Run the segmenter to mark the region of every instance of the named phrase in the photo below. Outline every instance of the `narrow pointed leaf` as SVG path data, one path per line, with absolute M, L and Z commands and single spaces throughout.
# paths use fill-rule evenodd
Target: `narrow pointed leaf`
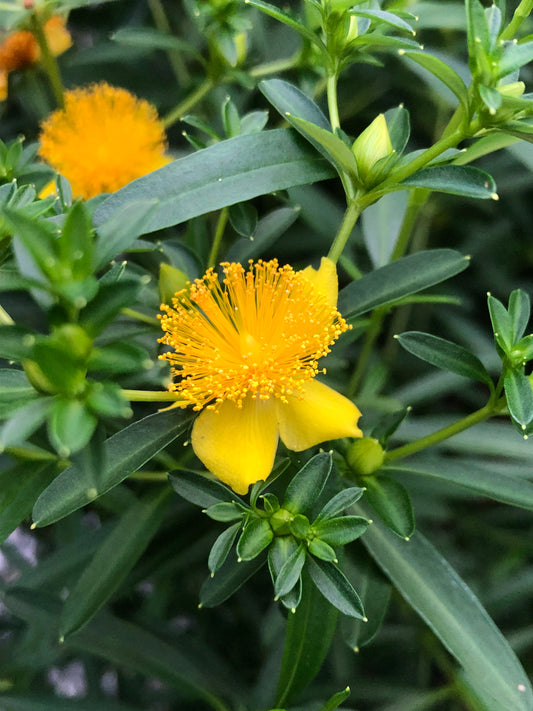
M 513 343 L 517 343 L 522 337 L 529 323 L 531 307 L 529 295 L 523 289 L 517 289 L 512 291 L 509 297 L 508 312 L 513 325 Z
M 469 266 L 469 259 L 453 250 L 445 249 L 430 250 L 405 257 L 369 273 L 340 291 L 338 306 L 344 317 L 352 317 L 360 315 L 376 307 L 381 306 L 435 285 L 461 272 Z
M 286 25 L 311 42 L 320 46 L 322 45 L 317 35 L 316 35 L 303 24 L 294 19 L 285 13 L 282 12 L 275 6 L 262 0 L 245 0 L 245 4 L 250 5 L 258 9 L 282 23 Z
M 263 553 L 252 560 L 239 562 L 236 557 L 229 556 L 225 562 L 214 576 L 209 576 L 204 582 L 200 591 L 200 605 L 207 608 L 214 607 L 224 602 L 230 597 L 251 577 L 263 566 L 266 561 L 266 554 Z
M 263 80 L 259 84 L 259 88 L 268 100 L 279 112 L 284 119 L 288 113 L 292 119 L 295 117 L 314 124 L 325 131 L 332 132 L 331 124 L 317 104 L 297 87 L 290 83 L 280 79 Z
M 325 520 L 336 517 L 344 513 L 347 508 L 358 501 L 364 493 L 364 489 L 357 487 L 351 487 L 341 491 L 332 498 L 323 508 L 315 520 L 313 525 Z
M 479 359 L 474 355 L 461 346 L 447 340 L 428 334 L 415 331 L 399 334 L 397 338 L 403 348 L 419 358 L 437 367 L 492 386 L 492 379 Z
M 208 559 L 208 567 L 213 576 L 218 571 L 226 560 L 232 547 L 238 533 L 241 527 L 241 522 L 238 522 L 223 531 L 216 539 L 210 551 Z
M 381 475 L 365 478 L 364 482 L 367 489 L 365 496 L 367 500 L 388 528 L 401 538 L 408 539 L 413 535 L 415 528 L 414 514 L 408 493 L 403 485 L 391 477 Z
M 292 590 L 298 581 L 306 558 L 305 549 L 301 544 L 285 562 L 281 568 L 275 582 L 274 589 L 275 594 L 277 598 L 284 596 Z
M 346 615 L 360 619 L 365 619 L 365 615 L 362 603 L 355 590 L 342 571 L 333 563 L 316 558 L 308 557 L 308 567 L 309 573 L 315 585 L 329 602 L 341 612 Z
M 427 70 L 445 84 L 455 95 L 459 100 L 466 113 L 468 111 L 469 103 L 469 99 L 468 90 L 462 79 L 449 65 L 445 64 L 442 60 L 423 51 L 411 50 L 401 50 L 401 54 L 407 57 Z
M 497 189 L 493 178 L 486 172 L 471 166 L 447 165 L 439 165 L 420 170 L 409 177 L 401 181 L 400 186 L 421 188 L 467 197 L 481 199 L 495 199 Z
M 513 344 L 514 326 L 509 314 L 501 302 L 490 294 L 488 296 L 488 307 L 493 329 L 495 339 L 499 346 L 506 352 L 510 350 Z
M 392 474 L 398 473 L 433 478 L 465 488 L 477 494 L 511 505 L 533 511 L 533 482 L 485 468 L 481 463 L 471 459 L 463 460 L 455 458 L 432 458 L 422 457 L 411 459 L 404 464 L 388 465 L 382 470 Z
M 506 374 L 504 381 L 505 392 L 508 406 L 511 415 L 525 430 L 529 423 L 533 420 L 533 388 L 527 376 L 520 372 L 516 371 L 511 371 Z
M 349 14 L 360 17 L 367 18 L 374 21 L 388 25 L 397 29 L 406 31 L 414 35 L 416 34 L 412 27 L 404 20 L 393 13 L 381 10 L 363 10 L 356 7 L 349 10 Z
M 464 669 L 468 681 L 489 700 L 491 711 L 531 711 L 533 707 L 533 692 L 528 678 L 507 642 L 473 593 L 447 562 L 419 532 L 407 543 L 393 534 L 383 525 L 377 523 L 370 527 L 362 541 L 376 561 L 396 586 L 407 601 L 426 622 Z M 357 514 L 368 515 L 366 510 L 357 505 Z
M 41 495 L 35 505 L 33 512 L 34 523 L 37 527 L 48 525 L 60 519 L 102 495 L 136 471 L 162 449 L 184 432 L 189 425 L 189 420 L 174 409 L 151 415 L 128 426 L 106 440 L 104 447 L 104 466 L 97 470 L 83 470 L 75 463 L 62 472 Z
M 332 459 L 331 454 L 323 452 L 316 455 L 304 465 L 292 480 L 287 489 L 283 505 L 287 510 L 295 514 L 304 513 L 310 509 L 313 504 L 319 497 L 330 474 L 332 466 Z
M 336 172 L 325 159 L 290 129 L 277 129 L 256 134 L 240 136 L 223 141 L 184 157 L 132 182 L 106 199 L 95 211 L 94 222 L 97 228 L 113 216 L 144 200 L 158 199 L 157 210 L 144 228 L 146 233 L 178 224 L 194 217 L 268 193 L 333 177 Z
M 181 496 L 188 501 L 204 509 L 206 509 L 220 502 L 230 502 L 237 501 L 241 502 L 240 498 L 226 486 L 219 482 L 202 475 L 186 471 L 169 474 L 169 480 L 174 490 Z

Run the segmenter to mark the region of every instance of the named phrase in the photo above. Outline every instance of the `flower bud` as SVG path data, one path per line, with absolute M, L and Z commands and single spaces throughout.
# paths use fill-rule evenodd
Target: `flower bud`
M 525 90 L 525 86 L 524 82 L 520 81 L 516 81 L 502 86 L 497 87 L 497 91 L 505 97 L 515 98 L 519 98 L 523 95 Z
M 372 182 L 372 175 L 373 169 L 377 162 L 383 158 L 393 153 L 393 148 L 384 114 L 379 114 L 372 122 L 358 137 L 353 144 L 352 149 L 356 159 L 359 175 L 362 182 L 366 184 Z
M 382 466 L 384 459 L 384 451 L 377 439 L 366 437 L 361 439 L 354 441 L 347 450 L 346 457 L 347 463 L 355 474 L 359 476 L 368 476 L 374 474 Z
M 160 270 L 158 287 L 159 289 L 159 296 L 162 303 L 170 303 L 175 294 L 185 288 L 189 280 L 187 275 L 180 270 L 165 263 L 161 263 Z

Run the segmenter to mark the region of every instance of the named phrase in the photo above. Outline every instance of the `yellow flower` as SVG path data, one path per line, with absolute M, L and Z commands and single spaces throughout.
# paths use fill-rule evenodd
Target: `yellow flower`
M 163 125 L 159 119 L 155 108 L 145 100 L 139 99 L 125 89 L 113 87 L 104 82 L 66 92 L 64 109 L 55 111 L 41 126 L 40 155 L 59 173 L 68 179 L 75 197 L 90 198 L 105 192 L 114 192 L 131 181 L 163 166 L 171 160 L 165 155 L 166 139 Z
M 238 263 L 222 263 L 224 277 L 221 283 L 212 269 L 186 289 L 180 290 L 172 300 L 173 306 L 162 305 L 161 325 L 165 334 L 160 341 L 174 349 L 160 356 L 170 362 L 176 381 L 169 387 L 179 395 L 181 408 L 190 405 L 201 412 L 193 424 L 192 445 L 195 453 L 208 469 L 238 493 L 245 494 L 250 484 L 267 477 L 273 466 L 279 436 L 289 449 L 301 451 L 324 441 L 347 436 L 362 436 L 357 424 L 360 412 L 352 402 L 324 384 L 313 379 L 325 371 L 318 368 L 318 360 L 329 352 L 332 344 L 349 327 L 336 309 L 337 283 L 335 264 L 323 257 L 319 271 L 309 268 L 295 272 L 289 265 L 279 266 L 277 261 L 250 263 L 248 270 Z
M 10 72 L 25 69 L 39 62 L 40 58 L 40 50 L 34 35 L 29 31 L 24 30 L 14 32 L 7 36 L 0 45 L 0 100 L 5 100 L 7 96 L 8 78 Z M 44 32 L 50 51 L 56 56 L 60 55 L 72 45 L 71 37 L 66 27 L 64 18 L 58 16 L 53 16 L 44 24 Z

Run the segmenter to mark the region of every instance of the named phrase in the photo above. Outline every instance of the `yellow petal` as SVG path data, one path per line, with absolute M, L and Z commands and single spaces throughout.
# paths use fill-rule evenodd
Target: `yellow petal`
M 310 266 L 301 271 L 305 276 L 313 285 L 317 293 L 323 297 L 329 305 L 335 307 L 337 303 L 338 291 L 338 280 L 336 266 L 328 257 L 322 257 L 319 269 L 317 270 Z
M 195 421 L 192 432 L 192 445 L 195 453 L 209 471 L 239 494 L 245 494 L 250 484 L 267 477 L 271 472 L 277 447 L 278 437 L 276 410 L 273 400 L 263 401 L 249 397 L 244 400 L 241 408 L 229 400 L 223 402 L 217 411 L 204 409 Z
M 315 380 L 311 380 L 303 384 L 303 392 L 301 396 L 293 395 L 288 398 L 288 403 L 277 402 L 277 407 L 280 436 L 285 445 L 293 451 L 301 451 L 322 442 L 343 437 L 359 437 L 363 434 L 356 424 L 361 413 L 358 409 L 350 400 L 326 385 Z

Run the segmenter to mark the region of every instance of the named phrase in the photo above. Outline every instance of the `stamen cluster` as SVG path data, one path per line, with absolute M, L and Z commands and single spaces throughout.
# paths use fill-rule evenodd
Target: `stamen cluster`
M 225 400 L 232 400 L 239 408 L 247 396 L 264 400 L 275 397 L 286 403 L 287 396 L 301 391 L 303 383 L 319 374 L 318 360 L 330 352 L 330 347 L 349 327 L 338 311 L 316 289 L 302 271 L 294 271 L 290 265 L 281 266 L 275 260 L 250 262 L 248 271 L 239 263 L 224 263 L 222 284 L 213 269 L 209 269 L 204 276 L 176 294 L 171 305 L 162 304 L 161 326 L 165 334 L 160 341 L 174 349 L 159 356 L 171 363 L 173 375 L 178 379 L 171 386 L 185 401 L 184 406 L 191 404 L 195 410 L 214 409 Z

